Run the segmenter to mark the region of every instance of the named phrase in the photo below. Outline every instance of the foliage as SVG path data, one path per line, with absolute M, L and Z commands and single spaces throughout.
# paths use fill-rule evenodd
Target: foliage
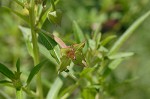
M 130 5 L 124 1 L 108 0 L 90 0 L 86 2 L 77 0 L 78 1 L 72 1 L 46 0 L 15 0 L 6 2 L 13 5 L 13 7 L 7 7 L 2 0 L 0 2 L 6 7 L 1 7 L 0 10 L 5 13 L 14 13 L 16 19 L 20 18 L 18 22 L 20 24 L 19 28 L 22 33 L 23 37 L 20 35 L 18 38 L 24 39 L 24 41 L 20 43 L 16 42 L 21 45 L 26 45 L 27 52 L 20 52 L 20 55 L 15 55 L 15 59 L 21 56 L 25 55 L 26 58 L 20 60 L 29 60 L 21 64 L 19 58 L 15 64 L 16 68 L 15 72 L 12 71 L 9 66 L 5 66 L 4 64 L 0 63 L 0 72 L 5 80 L 1 80 L 0 83 L 1 84 L 9 87 L 8 88 L 12 87 L 16 89 L 16 98 L 19 99 L 27 98 L 44 99 L 69 99 L 73 97 L 75 99 L 81 98 L 86 99 L 97 99 L 120 98 L 119 94 L 117 94 L 117 87 L 123 85 L 128 84 L 136 79 L 128 77 L 123 81 L 119 83 L 113 73 L 120 64 L 126 59 L 134 54 L 134 52 L 123 52 L 125 51 L 118 52 L 121 47 L 140 25 L 145 19 L 149 17 L 150 11 L 148 11 L 136 20 L 133 22 L 129 16 L 136 14 L 138 14 L 134 9 L 132 5 Z M 117 39 L 115 34 L 114 36 L 114 32 L 121 32 L 124 31 L 124 33 Z M 85 7 L 89 10 L 91 6 L 94 6 L 90 13 L 83 8 Z M 27 70 L 25 66 L 33 64 L 34 67 L 27 67 L 32 70 Z M 74 4 L 75 8 L 70 9 L 70 5 L 66 6 L 68 4 Z M 122 30 L 123 27 L 129 24 L 131 24 L 127 30 L 127 28 Z M 72 27 L 68 26 L 69 22 L 64 21 L 69 20 L 73 25 Z M 7 95 L 3 94 L 1 95 L 5 98 L 9 97 L 9 92 Z M 40 61 L 46 58 L 50 61 Z M 144 2 L 143 5 L 136 5 L 143 8 Z M 108 8 L 112 5 L 112 11 Z M 124 13 L 128 13 L 128 15 L 122 16 Z M 44 62 L 46 66 L 42 70 Z M 102 3 L 101 6 L 97 5 L 98 3 Z M 85 6 L 80 6 L 79 4 L 83 4 Z M 120 5 L 123 5 L 123 8 L 120 8 Z M 134 0 L 131 3 L 131 4 L 136 2 Z M 19 5 L 18 9 L 14 8 Z M 72 14 L 72 11 L 77 12 Z M 17 28 L 18 24 L 17 23 L 15 28 Z M 77 5 L 79 8 L 75 9 Z M 118 87 L 118 93 L 120 89 Z M 75 16 L 78 17 L 76 20 Z M 98 13 L 99 9 L 101 11 Z M 33 78 L 36 76 L 36 79 Z M 136 16 L 133 17 L 137 18 Z M 129 23 L 125 22 L 128 21 Z

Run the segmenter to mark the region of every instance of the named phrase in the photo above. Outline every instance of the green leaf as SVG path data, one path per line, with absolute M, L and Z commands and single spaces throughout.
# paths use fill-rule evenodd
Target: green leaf
M 108 56 L 109 59 L 115 59 L 122 58 L 129 57 L 135 54 L 132 52 L 122 52 L 124 53 L 119 53 L 112 55 Z
M 97 49 L 96 48 L 96 42 L 94 40 L 90 39 L 88 41 L 89 47 L 93 50 Z
M 75 84 L 71 85 L 62 91 L 61 92 L 59 96 L 59 99 L 67 99 L 73 92 L 78 86 L 78 84 Z
M 135 30 L 136 30 L 145 19 L 149 17 L 150 13 L 150 11 L 149 11 L 143 15 L 134 22 L 123 34 L 115 43 L 112 47 L 109 52 L 109 55 L 111 55 L 118 51 L 121 46 L 129 37 L 130 35 L 131 37 L 131 35 L 134 31 Z
M 12 80 L 16 79 L 15 78 L 15 76 L 11 70 L 10 70 L 4 65 L 0 63 L 0 72 L 7 77 Z
M 96 93 L 97 93 L 95 89 L 93 88 L 84 88 L 82 91 L 82 95 L 83 99 L 95 99 Z
M 60 25 L 59 26 L 61 25 L 62 15 L 62 11 L 59 9 L 58 9 L 54 11 L 50 11 L 47 16 L 49 21 L 56 25 Z
M 84 41 L 85 39 L 84 35 L 82 31 L 76 22 L 77 21 L 73 21 L 73 27 L 74 31 L 73 31 L 75 39 L 76 39 L 77 43 L 80 43 Z
M 40 43 L 48 49 L 51 55 L 55 58 L 58 63 L 60 63 L 60 49 L 58 45 L 53 38 L 52 38 L 48 35 L 43 33 L 39 33 L 39 35 L 38 39 Z
M 81 51 L 76 51 L 75 54 L 75 59 L 72 59 L 73 63 L 76 65 L 83 66 L 83 67 L 87 66 L 84 55 L 83 54 Z
M 57 61 L 52 57 L 49 51 L 50 50 L 47 50 L 44 46 L 39 43 L 39 45 L 38 43 L 40 53 L 44 55 L 45 57 L 49 59 L 49 62 L 50 60 L 53 64 L 58 65 Z
M 10 81 L 6 80 L 1 80 L 0 83 L 1 84 L 13 83 Z
M 57 96 L 59 91 L 63 85 L 63 81 L 60 76 L 58 77 L 57 77 L 55 81 L 51 87 L 51 88 L 48 93 L 46 99 L 57 99 Z
M 20 61 L 19 57 L 16 64 L 17 72 L 20 72 Z
M 66 69 L 66 67 L 70 65 L 71 61 L 71 59 L 66 56 L 62 56 L 61 61 L 60 67 L 59 68 L 59 72 L 61 72 Z
M 109 66 L 109 69 L 113 70 L 117 68 L 117 66 L 124 60 L 121 58 L 119 59 L 114 60 L 109 64 L 108 68 Z
M 33 57 L 33 51 L 32 42 L 31 29 L 25 27 L 19 26 L 19 28 L 21 31 L 23 35 L 27 48 L 29 55 Z
M 75 51 L 81 50 L 85 45 L 85 42 L 77 44 L 72 45 L 74 46 L 72 47 L 76 50 Z
M 104 46 L 108 43 L 113 39 L 117 37 L 116 35 L 111 35 L 113 36 L 109 36 L 104 39 L 101 43 L 102 46 Z
M 27 82 L 27 86 L 28 86 L 33 78 L 41 69 L 43 65 L 46 61 L 42 61 L 42 62 L 35 66 L 31 71 L 28 77 Z
M 52 11 L 52 6 L 42 12 L 40 18 L 40 22 L 38 26 L 38 27 L 42 27 L 42 26 L 47 18 L 47 14 L 51 11 Z M 55 0 L 54 4 L 56 5 L 59 1 L 60 0 Z
M 8 11 L 12 12 L 22 19 L 29 24 L 29 17 L 22 14 L 14 10 L 7 7 L 1 7 L 4 9 Z

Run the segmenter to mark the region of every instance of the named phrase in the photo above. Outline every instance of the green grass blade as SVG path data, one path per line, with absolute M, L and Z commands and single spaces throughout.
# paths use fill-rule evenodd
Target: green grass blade
M 112 46 L 112 48 L 110 50 L 109 55 L 113 54 L 118 51 L 121 46 L 129 37 L 134 31 L 134 30 L 138 28 L 141 23 L 150 15 L 150 11 L 149 11 L 143 15 L 132 24 L 125 32 L 126 33 L 122 33 L 124 34 L 115 42 L 114 46 Z
M 27 86 L 28 86 L 33 78 L 41 69 L 43 65 L 46 61 L 42 61 L 42 62 L 35 66 L 31 71 L 28 77 L 27 82 Z
M 15 76 L 11 70 L 10 70 L 4 65 L 0 63 L 0 73 L 1 73 L 7 77 L 12 80 L 15 79 Z

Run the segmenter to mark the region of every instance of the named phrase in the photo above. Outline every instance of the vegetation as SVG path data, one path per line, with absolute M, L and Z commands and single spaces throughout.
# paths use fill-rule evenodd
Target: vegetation
M 74 1 L 56 0 L 1 0 L 0 12 L 3 14 L 0 17 L 2 20 L 0 27 L 0 48 L 1 52 L 0 63 L 0 96 L 5 99 L 10 99 L 14 98 L 21 99 L 91 99 L 124 99 L 128 98 L 133 99 L 138 99 L 149 98 L 149 89 L 147 89 L 139 83 L 134 83 L 139 80 L 140 74 L 136 73 L 133 75 L 135 66 L 130 69 L 124 69 L 125 66 L 137 65 L 139 56 L 136 56 L 138 49 L 134 50 L 123 50 L 128 48 L 129 38 L 136 30 L 141 29 L 145 33 L 143 28 L 140 27 L 142 23 L 150 24 L 145 22 L 149 17 L 150 13 L 149 8 L 146 8 L 150 2 L 148 0 L 138 1 L 132 0 L 127 2 L 126 0 L 119 1 L 115 0 L 96 0 L 82 1 L 78 0 Z M 142 54 L 143 60 L 141 58 L 141 66 L 146 60 L 148 51 Z M 139 47 L 147 49 L 150 48 L 143 45 L 148 44 L 143 41 Z M 132 49 L 136 47 L 134 43 L 132 43 L 133 47 Z M 118 69 L 118 65 L 122 65 L 120 69 Z M 134 38 L 130 40 L 134 42 Z M 143 69 L 144 72 L 147 69 Z M 150 82 L 145 80 L 144 82 Z M 131 58 L 132 56 L 135 60 Z M 147 84 L 146 87 L 150 85 Z

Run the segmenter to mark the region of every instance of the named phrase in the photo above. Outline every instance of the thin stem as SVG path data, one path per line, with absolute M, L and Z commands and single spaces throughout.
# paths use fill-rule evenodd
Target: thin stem
M 22 99 L 22 89 L 18 90 L 16 90 L 16 99 Z
M 37 42 L 37 38 L 35 30 L 35 14 L 34 10 L 35 6 L 34 0 L 31 1 L 31 6 L 29 10 L 30 24 L 32 37 L 33 49 L 33 55 L 34 65 L 37 65 L 39 62 L 39 50 Z M 37 75 L 36 81 L 37 83 L 37 90 L 36 88 L 37 94 L 39 99 L 43 99 L 43 93 L 41 79 L 41 73 L 40 71 Z

